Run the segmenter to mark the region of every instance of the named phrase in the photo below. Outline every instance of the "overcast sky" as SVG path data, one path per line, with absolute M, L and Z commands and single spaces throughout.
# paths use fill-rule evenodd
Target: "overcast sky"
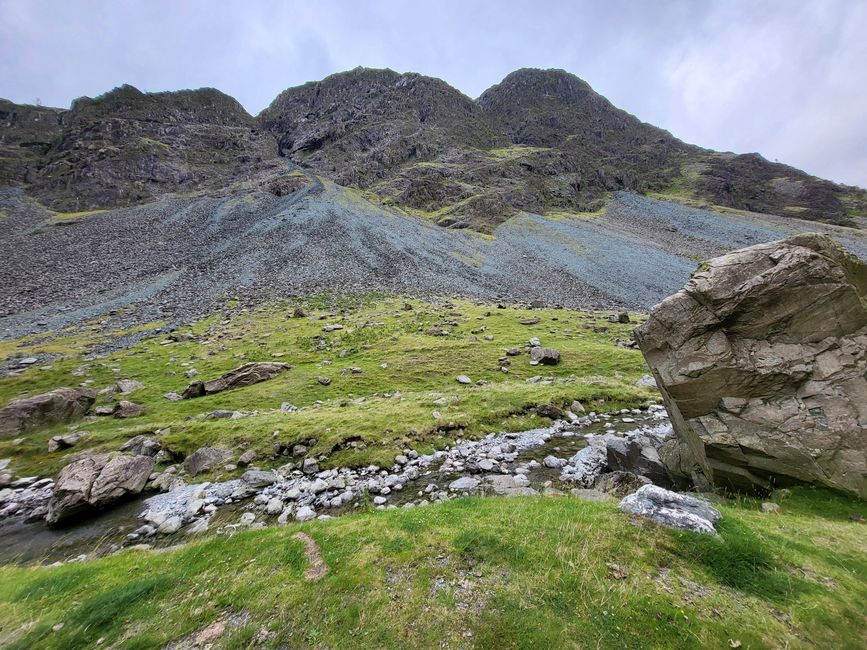
M 14 101 L 67 107 L 76 96 L 97 95 L 125 82 L 148 91 L 214 86 L 237 98 L 251 113 L 259 113 L 282 89 L 360 65 L 419 72 L 441 78 L 474 98 L 517 67 L 561 67 L 583 78 L 616 105 L 686 141 L 714 149 L 759 153 L 833 180 L 867 187 L 867 0 L 695 0 L 691 1 L 547 0 L 326 1 L 228 0 L 0 0 L 0 96 Z

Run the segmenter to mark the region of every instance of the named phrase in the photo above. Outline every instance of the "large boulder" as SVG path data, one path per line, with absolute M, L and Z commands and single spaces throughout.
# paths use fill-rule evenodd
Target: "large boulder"
M 92 390 L 80 388 L 60 388 L 50 392 L 12 402 L 0 410 L 0 437 L 13 437 L 23 432 L 30 431 L 46 425 L 71 422 L 84 416 L 95 401 L 96 395 Z
M 803 235 L 743 249 L 703 263 L 683 289 L 653 308 L 649 320 L 634 331 L 658 384 L 679 440 L 662 448 L 661 455 L 673 475 L 701 484 L 719 482 L 738 489 L 768 488 L 798 482 L 822 484 L 867 498 L 867 266 L 823 235 Z
M 52 525 L 65 522 L 76 515 L 97 508 L 101 508 L 142 491 L 154 467 L 154 459 L 144 456 L 133 456 L 115 453 L 109 454 L 97 454 L 85 453 L 77 457 L 62 469 L 54 485 L 52 497 L 48 507 L 47 522 Z
M 290 364 L 274 362 L 254 362 L 245 364 L 214 379 L 207 381 L 195 381 L 189 384 L 182 394 L 183 399 L 187 399 L 211 394 L 246 386 L 272 379 L 282 372 L 292 368 Z

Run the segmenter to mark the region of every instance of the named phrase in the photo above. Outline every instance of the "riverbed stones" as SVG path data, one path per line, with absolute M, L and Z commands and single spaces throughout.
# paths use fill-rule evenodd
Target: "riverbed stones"
M 680 529 L 712 534 L 716 533 L 715 525 L 721 518 L 721 513 L 704 500 L 692 496 L 671 491 L 652 485 L 646 485 L 622 500 L 619 505 L 620 511 L 645 517 L 659 524 Z
M 663 394 L 678 440 L 662 449 L 663 461 L 677 477 L 697 483 L 719 483 L 738 489 L 764 489 L 799 482 L 816 483 L 867 498 L 867 265 L 824 236 L 808 234 L 739 250 L 704 263 L 683 289 L 653 308 L 648 321 L 635 330 L 637 339 Z
M 316 517 L 316 513 L 314 509 L 308 506 L 302 506 L 297 508 L 294 514 L 296 521 L 307 521 L 312 519 Z
M 0 438 L 9 438 L 47 425 L 72 422 L 81 418 L 86 414 L 96 399 L 96 393 L 90 389 L 78 388 L 59 388 L 47 393 L 15 401 L 0 409 Z
M 46 519 L 52 525 L 65 521 L 88 509 L 105 507 L 126 497 L 140 493 L 144 487 L 153 469 L 154 463 L 153 458 L 115 453 L 111 454 L 97 454 L 85 453 L 76 458 L 62 469 L 54 485 L 53 492 Z
M 467 492 L 476 490 L 481 482 L 477 479 L 469 476 L 464 476 L 451 482 L 448 487 L 450 491 L 459 492 Z
M 246 386 L 272 379 L 281 373 L 292 368 L 289 364 L 277 362 L 255 362 L 245 364 L 212 380 L 206 381 L 193 381 L 182 393 L 183 399 L 188 399 L 221 392 Z

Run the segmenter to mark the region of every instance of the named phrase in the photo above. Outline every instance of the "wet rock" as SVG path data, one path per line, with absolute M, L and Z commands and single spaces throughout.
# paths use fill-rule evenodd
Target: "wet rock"
M 542 463 L 545 467 L 555 469 L 563 467 L 567 464 L 567 460 L 562 458 L 558 458 L 550 455 L 543 459 Z
M 231 454 L 230 449 L 206 447 L 199 449 L 184 460 L 184 467 L 191 476 L 195 476 L 200 473 L 216 466 L 225 461 Z
M 768 488 L 795 482 L 817 483 L 867 498 L 867 265 L 839 247 L 829 237 L 808 234 L 739 250 L 704 263 L 683 289 L 653 308 L 649 320 L 634 331 L 659 384 L 680 443 L 665 446 L 662 455 L 671 472 L 698 485 L 717 482 L 738 489 Z
M 623 499 L 619 504 L 620 511 L 648 518 L 659 524 L 680 529 L 712 534 L 716 533 L 715 525 L 721 518 L 721 513 L 704 500 L 691 496 L 670 491 L 654 485 L 646 485 Z
M 46 519 L 50 525 L 57 524 L 91 508 L 100 508 L 115 502 L 127 496 L 138 494 L 144 487 L 153 469 L 154 463 L 153 459 L 143 456 L 135 456 L 119 454 L 93 454 L 87 453 L 77 457 L 62 469 L 54 485 L 52 497 Z
M 84 416 L 95 401 L 96 395 L 93 390 L 77 388 L 60 388 L 47 393 L 15 401 L 0 409 L 0 438 L 10 437 L 48 425 L 72 422 Z
M 560 479 L 564 481 L 574 482 L 586 488 L 592 487 L 596 481 L 607 469 L 607 451 L 603 444 L 593 441 L 574 455 L 563 468 Z
M 187 399 L 217 393 L 250 385 L 272 379 L 280 373 L 292 368 L 290 364 L 275 362 L 253 362 L 241 366 L 212 380 L 206 381 L 194 381 L 183 391 L 182 398 Z
M 557 350 L 552 348 L 538 347 L 533 347 L 530 352 L 531 357 L 530 364 L 535 366 L 540 364 L 547 365 L 557 365 L 560 361 L 560 352 Z

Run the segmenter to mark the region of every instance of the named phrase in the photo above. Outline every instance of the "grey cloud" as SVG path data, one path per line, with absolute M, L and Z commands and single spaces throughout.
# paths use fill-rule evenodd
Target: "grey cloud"
M 393 0 L 293 2 L 272 0 L 71 2 L 67 0 L 0 0 L 0 95 L 16 101 L 66 106 L 75 96 L 99 94 L 123 82 L 151 91 L 212 85 L 234 96 L 255 114 L 284 88 L 363 64 L 439 76 L 473 97 L 517 67 L 560 67 L 579 75 L 618 106 L 690 142 L 721 150 L 754 151 L 838 181 L 867 186 L 867 3 L 844 0 L 787 1 L 783 0 L 673 0 L 664 2 L 551 0 L 547 2 L 442 0 L 433 4 Z

